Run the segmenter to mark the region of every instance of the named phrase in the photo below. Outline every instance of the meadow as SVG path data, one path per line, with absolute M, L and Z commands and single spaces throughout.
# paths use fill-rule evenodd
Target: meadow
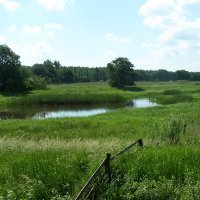
M 200 118 L 200 84 L 196 82 L 181 82 L 168 82 L 146 83 L 138 82 L 135 86 L 123 88 L 112 88 L 106 83 L 91 83 L 60 85 L 49 86 L 47 90 L 39 90 L 21 94 L 0 94 L 0 110 L 6 110 L 9 106 L 47 104 L 53 105 L 64 104 L 112 104 L 136 98 L 149 98 L 161 105 L 156 107 L 148 108 L 122 108 L 103 114 L 87 117 L 35 120 L 28 119 L 20 120 L 0 120 L 0 199 L 73 199 L 90 176 L 108 152 L 113 155 L 120 150 L 141 137 L 147 147 L 136 152 L 132 150 L 111 164 L 113 181 L 109 184 L 103 184 L 97 190 L 99 199 L 199 199 L 200 195 Z

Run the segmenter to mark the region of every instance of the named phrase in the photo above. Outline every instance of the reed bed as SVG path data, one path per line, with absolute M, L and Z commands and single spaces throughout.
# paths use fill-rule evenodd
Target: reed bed
M 200 194 L 199 190 L 200 188 L 200 150 L 198 146 L 163 146 L 161 147 L 156 147 L 143 149 L 142 151 L 137 151 L 137 153 L 129 153 L 126 156 L 122 157 L 116 162 L 112 164 L 113 175 L 112 173 L 113 180 L 110 186 L 106 186 L 97 190 L 103 192 L 99 194 L 99 199 L 169 199 L 198 199 Z
M 38 120 L 0 120 L 0 199 L 73 199 L 95 169 L 105 156 L 106 153 L 114 154 L 136 140 L 142 138 L 148 147 L 135 153 L 131 151 L 112 163 L 112 183 L 102 185 L 98 189 L 99 199 L 199 199 L 200 195 L 200 151 L 199 147 L 200 143 L 200 98 L 199 85 L 195 83 L 183 82 L 164 82 L 160 83 L 139 83 L 133 88 L 127 88 L 121 89 L 111 88 L 105 83 L 54 85 L 43 91 L 32 91 L 31 93 L 14 95 L 0 94 L 0 108 L 3 109 L 11 104 L 15 105 L 23 103 L 29 105 L 34 104 L 87 103 L 91 104 L 96 103 L 114 102 L 134 98 L 151 98 L 155 100 L 159 98 L 165 103 L 170 97 L 170 104 L 151 108 L 132 109 L 128 108 L 121 108 L 111 112 L 91 117 L 69 118 Z M 188 97 L 192 97 L 192 101 L 188 101 Z

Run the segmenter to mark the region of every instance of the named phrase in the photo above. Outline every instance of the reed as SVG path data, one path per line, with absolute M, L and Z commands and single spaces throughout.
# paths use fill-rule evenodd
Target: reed
M 191 199 L 195 199 L 199 197 L 200 193 L 199 191 L 200 187 L 200 165 L 199 161 L 200 157 L 200 149 L 196 146 L 165 146 L 159 147 L 147 148 L 143 150 L 136 153 L 131 153 L 121 158 L 116 162 L 112 164 L 113 174 L 112 173 L 113 180 L 109 188 L 106 184 L 103 192 L 99 194 L 99 199 L 169 199 Z
M 99 199 L 187 199 L 192 195 L 198 200 L 200 188 L 200 152 L 199 148 L 200 142 L 200 105 L 199 85 L 187 82 L 183 83 L 164 82 L 162 83 L 137 83 L 137 87 L 142 89 L 129 88 L 123 89 L 111 88 L 105 83 L 79 84 L 49 86 L 48 90 L 40 91 L 33 91 L 27 94 L 17 94 L 13 95 L 5 94 L 0 94 L 0 108 L 3 109 L 10 104 L 15 105 L 23 103 L 28 105 L 42 103 L 87 103 L 114 102 L 134 98 L 148 97 L 154 99 L 158 97 L 165 99 L 170 98 L 177 94 L 173 91 L 180 91 L 177 98 L 183 98 L 184 95 L 193 97 L 193 101 L 179 99 L 171 104 L 156 107 L 139 109 L 121 108 L 111 112 L 91 117 L 69 118 L 37 120 L 0 120 L 0 199 L 73 199 L 107 153 L 111 153 L 113 155 L 137 139 L 142 138 L 145 144 L 151 147 L 141 150 L 135 154 L 131 151 L 111 164 L 113 179 L 111 185 L 107 185 L 99 190 Z M 187 127 L 183 134 L 183 126 L 186 122 Z M 177 142 L 173 142 L 174 135 L 178 137 Z M 169 91 L 169 87 L 174 89 Z M 181 123 L 179 117 L 181 113 Z

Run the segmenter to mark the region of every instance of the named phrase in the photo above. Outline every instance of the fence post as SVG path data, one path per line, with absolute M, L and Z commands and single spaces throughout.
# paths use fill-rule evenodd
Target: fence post
M 185 134 L 187 126 L 186 122 L 184 125 L 183 132 L 183 134 Z
M 105 161 L 105 173 L 107 173 L 108 177 L 109 184 L 111 181 L 111 176 L 110 163 L 111 154 L 108 153 Z
M 140 147 L 143 147 L 143 143 L 142 139 L 139 139 L 137 142 Z

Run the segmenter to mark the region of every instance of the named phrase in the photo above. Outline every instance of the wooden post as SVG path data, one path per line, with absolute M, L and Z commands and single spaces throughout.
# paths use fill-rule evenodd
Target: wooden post
M 105 165 L 107 158 L 108 157 L 106 157 L 99 166 L 93 174 L 89 179 L 85 185 L 81 190 L 78 195 L 75 199 L 76 200 L 81 200 L 85 199 L 85 196 L 87 196 L 86 192 L 88 192 L 88 189 L 90 193 L 91 190 L 89 190 L 91 185 L 96 177 L 97 177 L 100 170 L 104 165 L 105 167 Z
M 187 126 L 186 122 L 184 125 L 183 132 L 183 134 L 185 134 Z
M 105 165 L 105 172 L 108 176 L 108 180 L 110 184 L 111 181 L 111 176 L 110 163 L 111 154 L 108 153 L 106 158 Z
M 140 147 L 143 147 L 143 143 L 142 139 L 139 139 L 137 142 Z

